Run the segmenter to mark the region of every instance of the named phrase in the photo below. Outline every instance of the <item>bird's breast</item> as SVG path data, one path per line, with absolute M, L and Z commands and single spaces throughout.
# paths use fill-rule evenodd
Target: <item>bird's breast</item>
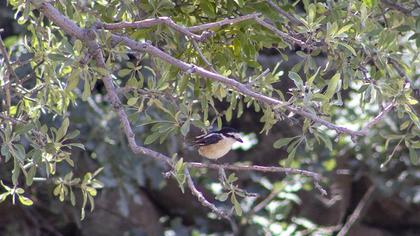
M 230 140 L 221 140 L 221 141 L 215 144 L 207 145 L 208 146 L 203 146 L 198 149 L 199 154 L 207 158 L 212 159 L 217 159 L 222 157 L 228 153 L 231 149 L 232 143 L 234 143 Z

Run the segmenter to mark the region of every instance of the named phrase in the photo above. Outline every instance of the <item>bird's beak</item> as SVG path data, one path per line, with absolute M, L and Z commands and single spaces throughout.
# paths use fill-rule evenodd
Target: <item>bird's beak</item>
M 236 138 L 236 142 L 237 141 L 241 143 L 243 143 L 243 140 L 240 138 Z

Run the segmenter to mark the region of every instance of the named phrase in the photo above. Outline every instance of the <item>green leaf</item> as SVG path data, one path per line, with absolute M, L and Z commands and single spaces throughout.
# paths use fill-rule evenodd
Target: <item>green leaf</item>
M 79 148 L 85 150 L 85 148 L 83 144 L 79 143 L 69 143 L 65 145 L 70 146 L 68 145 L 73 146 L 74 146 Z
M 77 137 L 78 135 L 79 137 L 80 132 L 79 130 L 75 130 L 65 136 L 65 138 L 66 140 L 71 139 L 73 139 Z
M 279 149 L 288 144 L 294 139 L 297 137 L 292 137 L 290 138 L 285 138 L 279 139 L 273 143 L 273 147 L 276 149 Z
M 70 201 L 73 207 L 74 206 L 76 205 L 75 195 L 73 191 L 72 190 L 71 188 L 70 190 Z
M 148 145 L 154 142 L 159 138 L 160 134 L 159 132 L 155 132 L 151 134 L 152 135 L 147 136 L 144 142 L 145 145 Z
M 331 151 L 332 151 L 333 147 L 332 148 L 332 143 L 330 139 L 330 137 L 328 137 L 325 133 L 321 132 L 318 132 L 318 135 L 322 140 L 325 144 L 327 148 Z
M 290 166 L 290 165 L 293 160 L 295 156 L 298 145 L 296 145 L 290 152 L 288 155 L 286 162 L 286 166 Z
M 340 82 L 340 73 L 336 73 L 329 81 L 327 91 L 326 89 L 325 95 L 329 101 L 332 97 L 333 97 L 336 91 L 339 86 Z
M 406 129 L 411 123 L 411 121 L 409 120 L 407 120 L 401 124 L 400 129 L 401 131 Z
M 228 193 L 222 193 L 218 195 L 217 194 L 216 199 L 222 202 L 226 201 L 228 199 L 229 195 Z
M 33 182 L 33 178 L 35 177 L 37 168 L 36 167 L 35 165 L 32 165 L 27 173 L 25 180 L 27 185 L 30 186 L 31 186 Z
M 18 179 L 21 171 L 21 168 L 17 159 L 15 157 L 14 162 L 14 169 L 12 171 L 12 182 L 15 187 L 18 183 Z
M 293 80 L 297 88 L 302 89 L 303 87 L 303 81 L 300 76 L 296 72 L 290 71 L 289 72 L 288 77 L 292 80 Z
M 14 154 L 15 153 L 14 157 L 18 159 L 21 163 L 22 162 L 25 160 L 26 153 L 25 155 L 25 149 L 23 145 L 21 144 L 15 144 L 14 146 L 15 150 Z
M 338 35 L 339 35 L 346 32 L 352 28 L 353 24 L 349 24 L 344 26 L 335 34 Z
M 18 196 L 20 197 L 18 197 L 21 204 L 26 205 L 24 206 L 28 206 L 33 205 L 33 201 L 32 200 L 21 195 Z
M 15 134 L 18 135 L 25 134 L 29 131 L 35 127 L 33 123 L 29 123 L 25 124 L 20 124 L 16 125 L 15 130 Z
M 231 194 L 231 202 L 233 203 L 235 211 L 238 216 L 241 216 L 242 214 L 242 209 L 239 202 L 237 200 L 235 194 Z
M 183 125 L 181 126 L 180 130 L 182 135 L 185 137 L 188 133 L 190 129 L 190 120 L 186 120 L 188 121 L 185 121 Z
M 57 132 L 56 140 L 59 141 L 66 135 L 69 125 L 69 120 L 67 116 L 63 121 L 60 127 Z
M 5 193 L 0 194 L 0 203 L 6 200 L 7 196 L 11 194 L 9 192 L 5 192 Z
M 67 81 L 66 91 L 71 91 L 77 87 L 79 83 L 80 79 L 80 69 L 73 69 Z
M 352 47 L 349 45 L 345 43 L 339 42 L 337 42 L 337 44 L 342 46 L 349 50 L 354 56 L 357 56 L 357 54 L 353 47 Z
M 133 98 L 129 98 L 127 102 L 127 105 L 132 106 L 134 106 L 137 102 L 139 98 L 140 97 L 131 97 Z
M 418 165 L 419 163 L 417 153 L 415 149 L 413 148 L 409 148 L 409 154 L 410 160 L 413 165 Z
M 232 183 L 238 180 L 238 177 L 236 177 L 235 173 L 231 173 L 233 174 L 230 174 L 227 180 L 229 183 Z
M 420 141 L 416 141 L 413 143 L 411 143 L 410 147 L 417 149 L 420 149 Z
M 122 69 L 118 71 L 118 76 L 123 77 L 125 77 L 126 76 L 132 72 L 132 69 Z

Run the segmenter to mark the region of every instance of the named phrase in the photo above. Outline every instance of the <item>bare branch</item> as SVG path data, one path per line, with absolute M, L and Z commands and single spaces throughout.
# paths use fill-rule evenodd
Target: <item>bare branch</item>
M 257 23 L 266 28 L 270 30 L 278 36 L 283 39 L 287 42 L 292 45 L 297 45 L 302 48 L 305 49 L 313 50 L 317 47 L 315 46 L 307 43 L 288 34 L 282 31 L 281 31 L 274 26 L 272 24 L 268 23 L 262 19 L 256 17 L 255 20 Z
M 285 11 L 272 1 L 270 0 L 266 0 L 267 3 L 272 7 L 279 13 L 289 20 L 291 22 L 294 24 L 299 25 L 303 25 L 303 24 L 300 20 L 295 17 L 291 15 Z
M 197 41 L 192 40 L 192 43 L 197 52 L 201 58 L 207 66 L 208 69 L 215 73 L 217 73 L 217 72 L 213 67 L 213 66 L 207 59 L 204 55 L 199 47 L 199 45 L 195 42 Z
M 390 111 L 392 110 L 392 109 L 395 105 L 395 101 L 393 101 L 388 105 L 375 117 L 369 122 L 366 125 L 361 131 L 367 133 L 369 129 L 373 127 L 375 125 L 380 121 L 381 121 L 386 114 Z
M 232 165 L 228 164 L 220 164 L 206 163 L 190 162 L 186 162 L 186 165 L 191 168 L 202 168 L 219 170 L 221 169 L 225 170 L 244 171 L 252 171 L 265 172 L 278 173 L 293 174 L 297 174 L 305 176 L 312 178 L 316 189 L 320 191 L 322 195 L 327 195 L 326 190 L 321 187 L 319 183 L 321 179 L 321 175 L 314 172 L 292 168 L 282 167 L 267 166 L 249 165 L 244 165 L 236 164 Z
M 173 29 L 189 37 L 194 40 L 199 41 L 203 41 L 208 38 L 211 34 L 210 32 L 204 31 L 201 35 L 197 35 L 193 33 L 187 28 L 183 26 L 177 24 L 169 17 L 158 17 L 158 18 L 142 20 L 143 21 L 129 22 L 108 23 L 98 22 L 97 25 L 98 28 L 102 28 L 108 30 L 114 30 L 126 28 L 137 28 L 139 29 L 144 28 L 148 28 L 160 24 L 164 24 Z
M 371 199 L 371 197 L 375 191 L 376 187 L 373 184 L 367 191 L 362 198 L 353 212 L 350 216 L 347 221 L 343 227 L 337 235 L 338 236 L 343 236 L 347 235 L 348 232 L 354 223 L 362 217 L 363 212 L 368 205 Z
M 220 168 L 226 170 L 243 171 L 247 171 L 270 172 L 274 173 L 297 174 L 302 175 L 318 180 L 322 179 L 320 175 L 314 172 L 303 170 L 293 168 L 281 167 L 276 167 L 272 166 L 268 167 L 266 166 L 252 165 L 244 165 L 236 164 L 232 165 L 228 164 L 201 163 L 197 162 L 186 162 L 187 166 L 193 168 L 199 168 L 212 169 L 219 170 Z
M 10 86 L 10 76 L 15 73 L 10 62 L 10 60 L 6 49 L 3 41 L 1 35 L 0 36 L 0 52 L 3 56 L 4 63 L 6 64 L 6 69 L 4 77 L 4 81 L 5 85 L 4 87 L 5 93 L 5 109 L 8 114 L 9 112 L 9 110 L 11 106 L 11 98 L 12 96 Z
M 395 0 L 394 1 L 386 0 L 382 0 L 383 3 L 391 8 L 401 12 L 408 15 L 409 14 L 411 13 L 411 10 L 410 10 L 395 2 Z
M 204 24 L 190 27 L 188 27 L 188 30 L 191 32 L 199 32 L 213 28 L 219 27 L 230 24 L 235 24 L 245 20 L 254 19 L 261 15 L 260 13 L 252 13 L 254 14 L 250 14 L 242 16 L 235 18 L 229 19 L 225 19 L 220 21 L 209 23 Z
M 274 198 L 280 193 L 280 189 L 275 189 L 275 187 L 265 199 L 264 199 L 259 203 L 252 208 L 248 214 L 251 215 L 255 213 L 260 211 L 262 209 L 266 207 L 271 201 Z

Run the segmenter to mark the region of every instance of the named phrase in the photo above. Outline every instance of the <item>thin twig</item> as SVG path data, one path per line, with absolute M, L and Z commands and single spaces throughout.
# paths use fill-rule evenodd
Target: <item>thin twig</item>
M 173 29 L 187 36 L 194 40 L 199 41 L 203 41 L 208 38 L 211 34 L 210 32 L 204 31 L 201 35 L 197 35 L 193 33 L 187 28 L 176 23 L 169 17 L 158 17 L 158 18 L 142 20 L 143 21 L 129 22 L 108 23 L 98 22 L 97 25 L 98 28 L 102 28 L 108 30 L 114 30 L 128 28 L 138 28 L 136 29 L 147 28 L 160 24 L 164 24 Z
M 253 215 L 253 214 L 258 212 L 262 209 L 266 207 L 271 201 L 273 198 L 277 196 L 280 191 L 280 189 L 275 189 L 275 187 L 265 199 L 264 199 L 254 207 L 251 210 L 248 214 L 249 215 Z
M 252 19 L 254 19 L 262 14 L 258 13 L 252 13 L 254 14 L 243 15 L 245 16 L 240 16 L 236 18 L 228 19 L 224 19 L 220 21 L 209 23 L 204 24 L 190 27 L 188 27 L 188 30 L 191 32 L 199 32 L 213 28 L 220 27 L 225 25 L 234 24 L 247 20 Z
M 8 113 L 11 106 L 11 98 L 12 96 L 10 86 L 10 77 L 14 71 L 12 66 L 6 49 L 3 41 L 1 35 L 0 36 L 0 51 L 3 56 L 3 59 L 6 65 L 5 73 L 4 77 L 5 87 L 5 108 L 4 110 Z
M 410 10 L 395 2 L 395 0 L 394 1 L 386 0 L 382 0 L 383 3 L 391 8 L 401 12 L 408 15 L 409 14 L 411 13 L 411 10 Z
M 251 165 L 229 164 L 220 164 L 208 163 L 190 162 L 186 162 L 187 166 L 192 168 L 209 169 L 213 169 L 218 170 L 221 168 L 225 170 L 244 171 L 270 172 L 274 173 L 297 174 L 306 176 L 317 180 L 321 180 L 321 176 L 317 173 L 305 170 L 283 167 L 267 166 Z
M 297 45 L 302 48 L 304 49 L 308 49 L 313 50 L 316 48 L 314 46 L 303 41 L 299 39 L 295 38 L 284 32 L 278 29 L 273 25 L 269 23 L 268 23 L 262 19 L 258 18 L 255 18 L 255 21 L 262 26 L 268 29 L 274 33 L 278 36 L 283 39 L 288 43 L 292 45 Z
M 207 66 L 208 69 L 215 73 L 217 73 L 217 72 L 213 67 L 213 66 L 204 55 L 199 46 L 194 39 L 193 41 L 192 39 L 192 43 L 197 52 L 201 58 Z
M 363 212 L 368 205 L 371 201 L 371 197 L 375 191 L 376 187 L 375 185 L 372 185 L 367 191 L 362 198 L 353 212 L 350 216 L 347 221 L 343 227 L 337 235 L 338 236 L 343 236 L 347 235 L 348 232 L 354 223 L 358 220 L 363 216 Z
M 267 74 L 271 73 L 270 72 L 270 68 L 268 68 L 260 74 L 254 79 L 253 80 L 248 82 L 246 85 L 249 87 L 253 85 L 260 79 L 267 76 Z
M 376 117 L 374 117 L 370 122 L 369 121 L 361 131 L 367 133 L 369 129 L 370 129 L 379 122 L 380 122 L 387 113 L 392 110 L 392 109 L 395 105 L 395 101 L 393 101 L 385 107 L 382 111 L 378 113 Z
M 273 173 L 297 174 L 309 177 L 313 180 L 315 188 L 323 195 L 327 195 L 326 189 L 323 189 L 319 182 L 322 176 L 317 173 L 305 170 L 284 167 L 266 166 L 253 165 L 227 164 L 202 163 L 194 162 L 186 162 L 186 165 L 191 168 L 200 168 L 220 170 L 221 169 L 225 170 L 244 171 L 270 172 Z
M 266 0 L 267 3 L 272 7 L 279 13 L 289 20 L 291 22 L 294 24 L 299 25 L 304 25 L 300 20 L 295 17 L 291 15 L 285 11 L 272 1 L 270 0 Z
M 192 193 L 198 200 L 202 205 L 210 209 L 218 216 L 227 220 L 231 223 L 232 230 L 235 235 L 237 234 L 238 230 L 236 223 L 231 217 L 229 213 L 216 207 L 216 206 L 208 201 L 203 195 L 200 191 L 198 191 L 189 172 L 188 168 L 185 168 L 184 171 L 185 177 L 186 175 L 187 184 Z

